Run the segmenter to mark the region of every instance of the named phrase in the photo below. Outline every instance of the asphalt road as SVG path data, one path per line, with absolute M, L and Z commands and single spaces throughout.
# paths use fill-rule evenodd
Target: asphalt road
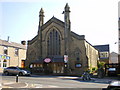
M 37 88 L 43 88 L 47 87 L 52 88 L 107 88 L 108 84 L 100 83 L 89 82 L 85 82 L 78 80 L 78 77 L 74 77 L 62 76 L 38 76 L 32 75 L 34 76 L 19 76 L 19 80 L 18 81 L 22 83 L 27 83 L 36 87 Z M 16 82 L 16 76 L 0 76 L 2 77 L 2 81 L 3 83 L 6 82 Z

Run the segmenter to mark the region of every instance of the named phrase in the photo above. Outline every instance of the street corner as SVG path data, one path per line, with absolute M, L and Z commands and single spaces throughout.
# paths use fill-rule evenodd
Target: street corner
M 27 88 L 28 86 L 28 84 L 27 83 L 23 83 L 19 82 L 19 83 L 14 82 L 10 82 L 8 83 L 2 83 L 2 88 Z

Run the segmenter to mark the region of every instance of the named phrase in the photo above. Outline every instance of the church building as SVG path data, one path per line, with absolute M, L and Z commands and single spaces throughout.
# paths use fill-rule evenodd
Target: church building
M 28 41 L 27 54 L 27 59 L 25 63 L 26 67 L 27 67 L 31 68 L 33 73 L 55 74 L 62 74 L 62 75 L 66 74 L 75 75 L 79 75 L 83 73 L 83 71 L 96 67 L 97 67 L 97 62 L 99 58 L 98 51 L 97 49 L 96 49 L 86 40 L 84 35 L 79 35 L 75 33 L 71 30 L 70 12 L 70 8 L 68 4 L 69 3 L 67 3 L 64 9 L 64 13 L 63 11 L 64 17 L 64 21 L 62 21 L 58 19 L 55 17 L 53 17 L 45 23 L 44 22 L 44 12 L 42 8 L 41 9 L 39 13 L 39 20 L 38 33 L 33 39 Z

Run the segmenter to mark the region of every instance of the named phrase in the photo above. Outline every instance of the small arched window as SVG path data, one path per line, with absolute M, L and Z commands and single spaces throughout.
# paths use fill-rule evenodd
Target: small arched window
M 81 57 L 80 58 L 81 54 L 80 56 L 81 52 L 79 48 L 77 48 L 76 47 L 75 52 L 76 61 L 80 61 Z

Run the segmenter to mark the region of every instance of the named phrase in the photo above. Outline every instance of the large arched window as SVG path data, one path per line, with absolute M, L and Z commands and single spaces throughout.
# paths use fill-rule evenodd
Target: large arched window
M 58 32 L 59 31 L 57 31 L 53 29 L 48 35 L 47 42 L 47 52 L 48 56 L 56 55 L 60 55 L 61 51 L 60 53 L 60 45 L 61 47 L 60 40 L 60 36 Z

